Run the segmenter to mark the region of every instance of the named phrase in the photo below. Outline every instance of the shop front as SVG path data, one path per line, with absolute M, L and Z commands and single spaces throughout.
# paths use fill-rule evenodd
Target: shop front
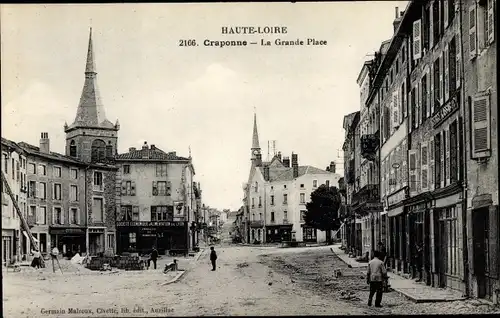
M 51 238 L 52 245 L 57 246 L 61 254 L 65 256 L 71 257 L 77 253 L 81 253 L 86 252 L 86 233 L 84 227 L 69 227 L 71 228 L 55 227 L 51 226 L 49 229 L 49 234 Z
M 386 201 L 389 232 L 388 256 L 387 258 L 389 267 L 396 272 L 409 273 L 409 247 L 408 243 L 409 239 L 407 228 L 408 223 L 407 216 L 404 205 L 404 200 L 408 198 L 408 187 L 405 187 L 397 191 L 387 197 Z
M 160 254 L 171 253 L 187 253 L 189 250 L 189 243 L 188 222 L 184 221 L 122 221 L 116 223 L 118 239 L 117 245 L 118 254 L 125 252 L 134 252 L 142 254 L 146 254 L 151 252 L 153 246 L 155 246 Z
M 266 231 L 267 233 L 266 238 L 266 242 L 270 243 L 279 242 L 291 241 L 292 224 L 282 224 L 278 225 L 266 225 Z

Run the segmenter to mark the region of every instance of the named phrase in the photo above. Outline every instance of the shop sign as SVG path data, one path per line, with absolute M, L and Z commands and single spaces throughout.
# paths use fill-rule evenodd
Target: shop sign
M 182 221 L 120 221 L 116 223 L 116 226 L 123 227 L 139 226 L 148 227 L 161 227 L 165 226 L 172 227 L 183 227 L 186 223 Z
M 432 118 L 432 124 L 435 128 L 445 119 L 455 111 L 458 109 L 458 104 L 456 100 L 456 97 L 451 98 L 448 103 L 444 105 L 443 106 Z
M 403 201 L 407 198 L 407 191 L 405 187 L 404 189 L 400 190 L 397 192 L 387 197 L 387 205 L 390 206 L 394 205 Z

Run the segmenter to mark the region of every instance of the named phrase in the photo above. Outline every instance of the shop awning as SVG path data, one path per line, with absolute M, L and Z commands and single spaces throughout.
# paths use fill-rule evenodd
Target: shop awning
M 401 206 L 396 208 L 388 210 L 387 214 L 388 214 L 389 217 L 394 217 L 399 215 L 403 213 L 404 209 L 404 206 Z

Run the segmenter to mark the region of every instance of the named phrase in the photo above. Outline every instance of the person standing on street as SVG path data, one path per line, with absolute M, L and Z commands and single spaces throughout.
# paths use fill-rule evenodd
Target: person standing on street
M 33 258 L 31 265 L 33 267 L 39 269 L 41 265 L 41 253 L 37 250 L 32 250 Z
M 56 245 L 52 249 L 50 254 L 51 256 L 53 271 L 55 274 L 55 261 L 58 262 L 58 259 L 59 251 Z
M 216 269 L 216 265 L 217 255 L 215 251 L 213 246 L 209 249 L 211 249 L 210 258 L 212 266 L 212 271 L 215 271 Z
M 148 261 L 148 268 L 149 270 L 150 262 L 152 261 L 155 269 L 157 268 L 157 264 L 158 252 L 155 246 L 153 246 L 152 252 Z
M 421 243 L 417 243 L 416 245 L 415 243 L 415 272 L 418 273 L 418 280 L 417 278 L 416 282 L 421 282 L 423 278 L 423 274 L 422 270 L 423 264 L 423 248 Z
M 373 297 L 376 293 L 375 307 L 382 307 L 381 303 L 382 299 L 383 291 L 383 286 L 384 282 L 387 278 L 387 272 L 384 264 L 380 257 L 379 251 L 374 251 L 374 257 L 368 264 L 367 278 L 367 282 L 370 286 L 370 290 L 368 302 L 368 306 L 371 306 Z

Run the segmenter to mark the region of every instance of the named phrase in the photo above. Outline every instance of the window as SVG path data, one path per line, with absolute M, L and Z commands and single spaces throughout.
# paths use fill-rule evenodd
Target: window
M 270 205 L 274 205 L 275 204 L 274 201 L 274 195 L 271 195 L 270 198 Z
M 60 207 L 54 207 L 53 224 L 64 224 L 63 216 L 62 212 L 62 208 Z
M 431 102 L 431 107 L 434 111 L 434 113 L 439 109 L 441 97 L 441 81 L 440 76 L 441 78 L 440 67 L 440 58 L 439 58 L 434 61 L 433 88 L 433 95 L 434 93 L 433 99 Z
M 301 210 L 300 213 L 300 220 L 301 222 L 305 222 L 305 215 L 307 211 L 308 210 Z
M 12 178 L 14 181 L 15 177 L 15 159 L 13 158 L 11 159 L 12 169 Z
M 411 115 L 411 127 L 412 129 L 416 127 L 416 92 L 415 88 L 412 88 L 411 93 L 410 99 Z
M 36 174 L 36 164 L 34 163 L 29 163 L 28 166 L 28 172 L 31 174 Z M 5 166 L 5 170 L 7 173 L 7 160 Z M 4 156 L 6 156 L 5 154 Z
M 36 206 L 29 206 L 29 216 L 36 216 L 37 213 Z
M 72 179 L 77 180 L 78 178 L 78 170 L 76 169 L 70 169 L 70 175 Z
M 445 185 L 446 185 L 446 181 L 449 177 L 449 168 L 447 148 L 449 146 L 448 143 L 448 137 L 449 133 L 445 130 L 443 130 L 442 133 L 442 148 L 441 152 L 442 158 L 442 163 L 443 169 L 442 180 L 443 180 Z
M 421 82 L 421 99 L 420 97 L 421 105 L 421 116 L 424 120 L 425 119 L 427 118 L 429 114 L 428 115 L 427 94 L 428 96 L 427 85 L 427 74 L 426 74 L 422 77 Z
M 283 220 L 284 218 L 284 223 L 288 222 L 288 218 L 287 211 L 282 212 L 284 213 L 284 215 Z
M 79 222 L 79 217 L 78 208 L 70 208 L 70 224 L 78 224 Z
M 153 181 L 153 196 L 170 196 L 171 194 L 171 181 Z M 134 183 L 131 184 L 134 186 Z
M 54 188 L 53 197 L 54 200 L 59 200 L 63 199 L 61 197 L 61 184 L 54 184 Z
M 97 191 L 102 191 L 103 189 L 103 176 L 102 172 L 95 171 L 93 177 L 93 182 L 94 190 Z
M 464 136 L 464 131 L 463 126 L 462 119 L 463 118 L 459 117 L 458 122 L 457 134 L 458 138 L 458 148 L 457 152 L 458 158 L 458 180 L 463 181 L 464 179 L 464 158 L 463 154 Z
M 259 201 L 258 205 L 259 203 L 259 207 L 263 206 L 262 205 L 262 201 L 260 195 L 259 197 L 258 203 Z
M 303 240 L 306 241 L 316 241 L 316 229 L 308 227 L 303 227 Z
M 92 217 L 95 222 L 103 222 L 104 220 L 104 205 L 103 198 L 94 198 L 93 201 L 92 213 Z
M 330 187 L 330 180 L 326 180 L 325 183 L 326 187 Z
M 42 224 L 40 225 L 46 224 L 46 208 L 45 206 L 40 206 L 36 212 L 36 224 Z
M 255 206 L 255 198 L 252 198 L 252 205 L 251 205 L 253 209 Z
M 450 141 L 449 139 L 450 151 L 450 182 L 453 183 L 457 181 L 458 179 L 458 174 L 459 166 L 458 168 L 457 139 L 457 121 L 454 121 L 450 126 L 449 135 Z
M 435 167 L 435 175 L 434 173 L 435 187 L 436 189 L 440 188 L 441 182 L 441 171 L 442 167 L 441 154 L 442 150 L 441 149 L 441 135 L 437 134 L 434 139 L 434 153 L 435 157 L 434 161 Z
M 305 193 L 300 193 L 300 203 L 303 204 L 305 203 Z
M 130 233 L 129 234 L 129 243 L 134 244 L 136 243 L 136 233 L 134 232 Z
M 130 205 L 125 205 L 121 206 L 122 221 L 132 221 L 132 206 Z
M 300 188 L 304 188 L 304 184 L 300 184 Z
M 44 200 L 47 198 L 46 183 L 42 182 L 40 182 L 39 185 L 38 193 L 37 197 Z
M 111 141 L 108 141 L 108 145 L 106 145 L 106 157 L 108 158 L 112 158 L 113 156 L 113 144 L 112 146 Z
M 156 176 L 160 177 L 163 176 L 167 176 L 167 164 L 156 164 Z
M 130 174 L 130 165 L 124 165 L 123 168 L 123 174 Z
M 38 190 L 36 185 L 36 181 L 29 181 L 28 186 L 28 197 L 31 198 L 36 198 Z
M 77 157 L 77 147 L 75 141 L 76 140 L 72 140 L 70 143 L 70 156 L 73 157 Z
M 78 186 L 74 185 L 70 185 L 70 201 L 76 202 L 77 200 L 78 202 Z
M 288 186 L 284 185 L 284 189 L 288 188 L 286 187 Z
M 287 194 L 283 194 L 283 204 L 287 204 Z
M 163 181 L 159 181 L 157 184 L 158 188 L 158 195 L 161 196 L 166 196 L 167 194 L 167 182 Z
M 3 154 L 3 160 L 4 166 L 3 168 L 5 173 L 8 174 L 8 155 L 4 153 Z
M 132 181 L 123 181 L 122 184 L 122 195 L 125 196 L 131 196 L 133 195 L 132 188 Z
M 430 7 L 426 7 L 424 10 L 423 22 L 422 29 L 423 27 L 422 40 L 423 48 L 428 51 L 429 50 L 430 36 L 430 28 L 431 24 L 430 17 Z
M 54 169 L 54 177 L 59 178 L 61 178 L 62 174 L 62 172 L 61 167 L 56 167 L 52 168 Z
M 46 176 L 47 175 L 46 166 L 44 165 L 39 165 L 39 175 L 44 176 Z
M 435 0 L 433 3 L 432 8 L 432 22 L 433 46 L 434 46 L 438 43 L 440 34 L 440 19 L 439 4 L 439 0 Z
M 461 259 L 459 251 L 460 241 L 458 238 L 459 231 L 458 228 L 457 216 L 457 212 L 455 207 L 449 207 L 435 211 L 439 213 L 439 235 L 444 241 L 442 244 L 446 267 L 446 273 L 452 275 L 457 275 L 460 267 Z
M 449 75 L 449 79 L 448 81 L 450 97 L 452 97 L 452 94 L 455 92 L 457 84 L 457 74 L 456 69 L 457 71 L 456 65 L 457 61 L 456 44 L 456 37 L 455 37 L 450 41 L 449 46 L 448 59 Z
M 262 221 L 263 220 L 263 216 L 262 213 L 259 213 L 259 220 Z
M 271 212 L 271 222 L 274 223 L 275 221 L 275 212 Z
M 91 161 L 93 162 L 97 162 L 104 161 L 106 158 L 106 145 L 104 141 L 99 139 L 97 139 L 92 142 L 91 149 Z
M 314 188 L 317 187 L 318 181 L 317 180 L 313 180 L 313 186 Z
M 171 221 L 173 220 L 174 212 L 174 207 L 172 206 L 152 206 L 151 209 L 151 220 L 154 221 Z

